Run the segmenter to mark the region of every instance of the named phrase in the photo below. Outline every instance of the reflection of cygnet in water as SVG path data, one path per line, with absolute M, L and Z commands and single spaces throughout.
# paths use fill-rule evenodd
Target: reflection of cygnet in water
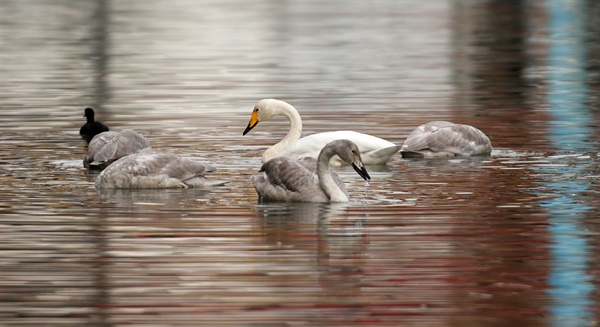
M 133 210 L 138 210 L 142 207 L 147 207 L 155 210 L 158 208 L 180 208 L 188 206 L 196 207 L 197 203 L 196 199 L 205 197 L 210 194 L 210 190 L 199 188 L 177 189 L 125 189 L 103 188 L 96 189 L 98 194 L 103 201 L 109 201 L 115 203 L 119 206 Z
M 367 217 L 348 217 L 346 210 L 349 204 L 345 203 L 269 203 L 257 206 L 256 208 L 258 215 L 263 217 L 264 226 L 265 230 L 278 233 L 303 229 L 312 229 L 321 236 L 336 236 L 347 237 L 364 236 L 364 227 Z M 285 236 L 280 241 L 285 242 Z
M 366 214 L 352 211 L 346 203 L 269 203 L 256 206 L 257 214 L 263 217 L 260 228 L 263 232 L 265 241 L 268 245 L 278 248 L 294 251 L 293 257 L 301 260 L 303 265 L 307 264 L 314 265 L 314 269 L 306 270 L 308 274 L 313 273 L 322 288 L 336 295 L 351 293 L 360 288 L 362 274 L 360 273 L 364 264 L 366 249 L 368 245 L 365 229 L 368 220 Z M 281 265 L 280 258 L 276 262 Z

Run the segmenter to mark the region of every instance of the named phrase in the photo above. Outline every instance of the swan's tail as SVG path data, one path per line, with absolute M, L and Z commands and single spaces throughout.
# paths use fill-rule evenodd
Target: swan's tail
M 369 156 L 371 160 L 364 160 L 367 158 L 363 158 L 364 163 L 368 165 L 369 164 L 379 164 L 383 165 L 387 163 L 395 153 L 396 153 L 400 150 L 401 146 L 392 146 L 381 149 L 380 149 L 369 154 Z

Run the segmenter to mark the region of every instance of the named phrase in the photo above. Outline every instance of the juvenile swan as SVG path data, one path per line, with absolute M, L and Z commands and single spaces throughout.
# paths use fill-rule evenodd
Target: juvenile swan
M 350 140 L 336 140 L 327 144 L 320 152 L 317 160 L 310 158 L 304 158 L 296 160 L 285 157 L 276 157 L 263 164 L 260 171 L 264 174 L 252 176 L 251 179 L 260 201 L 301 202 L 349 202 L 349 197 L 346 187 L 338 175 L 330 171 L 330 161 L 333 156 L 337 155 L 346 162 L 352 165 L 355 171 L 368 182 L 370 177 L 362 161 L 358 146 Z
M 109 128 L 105 125 L 99 122 L 95 122 L 95 114 L 93 108 L 86 108 L 84 112 L 84 116 L 87 121 L 80 129 L 80 136 L 85 139 L 88 143 L 92 140 L 94 136 L 103 132 L 109 131 Z
M 131 130 L 124 130 L 120 132 L 109 131 L 101 133 L 95 136 L 88 145 L 88 152 L 83 161 L 84 167 L 92 169 L 104 169 L 113 162 L 122 157 L 139 152 L 143 149 L 150 149 L 150 142 L 143 136 Z
M 407 158 L 414 157 L 428 158 L 441 157 L 489 155 L 492 151 L 492 146 L 488 137 L 481 131 L 473 126 L 467 125 L 457 124 L 445 121 L 432 121 L 416 128 L 408 137 L 404 143 L 400 151 L 403 157 Z
M 99 188 L 181 188 L 211 186 L 224 184 L 224 182 L 210 180 L 205 177 L 206 174 L 215 171 L 215 168 L 208 164 L 202 163 L 173 154 L 165 153 L 137 153 L 121 158 L 100 173 L 97 178 L 95 186 Z
M 266 121 L 277 115 L 283 115 L 287 117 L 290 122 L 290 129 L 288 133 L 281 141 L 267 149 L 262 156 L 262 162 L 264 163 L 277 156 L 283 156 L 291 158 L 296 158 L 309 157 L 316 158 L 323 147 L 331 141 L 339 139 L 348 139 L 357 144 L 365 164 L 368 165 L 385 165 L 390 159 L 401 148 L 391 142 L 371 135 L 350 131 L 336 131 L 319 133 L 300 138 L 302 131 L 302 123 L 300 115 L 294 107 L 286 102 L 274 99 L 263 99 L 256 104 L 252 113 L 251 118 L 247 127 L 243 133 L 244 136 L 261 121 Z M 332 164 L 338 166 L 345 163 L 337 156 L 332 160 Z

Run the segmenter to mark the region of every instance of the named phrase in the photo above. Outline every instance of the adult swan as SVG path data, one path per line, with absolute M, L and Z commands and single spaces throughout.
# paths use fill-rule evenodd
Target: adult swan
M 301 118 L 297 110 L 291 105 L 283 101 L 272 99 L 263 99 L 258 102 L 254 108 L 248 125 L 243 134 L 244 136 L 261 121 L 265 121 L 270 119 L 275 116 L 280 115 L 286 116 L 290 122 L 290 129 L 286 136 L 278 143 L 270 147 L 263 153 L 262 162 L 264 163 L 277 156 L 285 156 L 293 159 L 305 157 L 317 158 L 322 148 L 327 144 L 332 141 L 340 139 L 347 139 L 352 141 L 358 146 L 364 165 L 385 165 L 390 159 L 401 147 L 389 141 L 371 135 L 350 131 L 338 131 L 318 133 L 310 135 L 300 138 L 302 131 L 302 123 Z M 338 166 L 345 163 L 339 156 L 334 156 L 330 164 Z

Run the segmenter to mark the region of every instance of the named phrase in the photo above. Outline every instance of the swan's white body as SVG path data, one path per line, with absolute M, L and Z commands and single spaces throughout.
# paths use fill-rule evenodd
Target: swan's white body
M 432 121 L 416 128 L 408 137 L 400 150 L 403 157 L 419 157 L 423 158 L 465 156 L 476 156 L 489 155 L 493 149 L 489 138 L 481 131 L 473 126 L 467 125 L 457 124 L 445 121 Z
M 150 150 L 150 142 L 142 135 L 130 130 L 124 130 L 120 132 L 109 131 L 98 134 L 91 140 L 88 146 L 88 152 L 83 161 L 84 167 L 92 169 L 103 169 L 118 159 L 128 155 L 133 154 L 145 149 Z
M 212 181 L 205 178 L 206 174 L 214 171 L 216 169 L 210 165 L 185 158 L 174 154 L 164 153 L 137 153 L 121 158 L 100 173 L 97 178 L 95 185 L 98 188 L 182 188 L 211 186 L 225 184 L 221 181 Z
M 301 138 L 302 130 L 302 120 L 296 109 L 291 105 L 283 101 L 272 99 L 263 99 L 258 102 L 254 109 L 248 126 L 244 132 L 244 135 L 261 121 L 268 120 L 277 115 L 283 115 L 287 117 L 290 122 L 290 129 L 287 135 L 278 143 L 270 147 L 263 153 L 262 162 L 264 163 L 277 156 L 283 156 L 291 158 L 297 158 L 308 157 L 317 158 L 320 151 L 325 145 L 334 140 L 345 139 L 353 141 L 359 148 L 364 164 L 369 165 L 382 165 L 387 163 L 391 158 L 401 147 L 389 141 L 371 135 L 350 131 L 342 131 L 326 132 L 314 134 Z M 334 156 L 331 163 L 333 165 L 341 165 L 345 162 L 338 157 L 340 156 Z
M 336 140 L 329 143 L 321 150 L 317 160 L 308 157 L 296 160 L 281 156 L 272 159 L 265 163 L 261 168 L 262 175 L 254 175 L 251 179 L 260 200 L 267 201 L 290 202 L 349 202 L 349 197 L 346 187 L 338 175 L 330 171 L 330 159 L 336 155 L 346 162 L 352 165 L 359 175 L 366 180 L 370 179 L 362 161 L 360 153 L 356 144 L 348 140 Z

